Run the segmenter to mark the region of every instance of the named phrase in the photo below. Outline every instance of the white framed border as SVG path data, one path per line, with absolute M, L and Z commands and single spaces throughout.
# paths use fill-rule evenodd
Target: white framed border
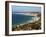
M 43 11 L 44 7 L 44 6 L 40 4 L 29 4 L 17 3 L 9 3 L 9 34 L 21 34 L 32 33 L 40 33 L 44 32 L 44 21 L 43 23 L 44 19 L 44 9 Z M 30 6 L 41 7 L 41 30 L 36 30 L 24 31 L 12 31 L 12 8 L 11 10 L 12 6 L 11 8 L 12 5 L 21 6 Z

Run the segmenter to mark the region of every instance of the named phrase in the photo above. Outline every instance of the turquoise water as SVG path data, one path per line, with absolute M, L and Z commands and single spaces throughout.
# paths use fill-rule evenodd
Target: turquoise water
M 16 25 L 15 26 L 26 22 L 33 19 L 31 18 L 35 16 L 33 16 L 24 15 L 18 14 L 12 14 L 12 25 Z

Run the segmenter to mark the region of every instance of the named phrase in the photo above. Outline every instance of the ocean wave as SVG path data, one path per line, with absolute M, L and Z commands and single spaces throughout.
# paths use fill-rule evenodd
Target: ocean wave
M 20 24 L 20 26 L 26 24 L 34 22 L 39 20 L 41 18 L 39 17 L 35 17 L 31 20 L 28 20 L 27 22 Z

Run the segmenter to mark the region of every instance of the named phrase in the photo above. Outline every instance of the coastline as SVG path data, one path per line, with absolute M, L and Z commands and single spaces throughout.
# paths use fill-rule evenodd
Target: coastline
M 27 23 L 25 23 L 15 26 L 15 28 L 12 29 L 12 31 L 19 31 L 19 30 L 32 30 L 33 25 L 35 27 L 36 26 L 37 27 L 38 26 L 39 28 L 42 29 L 40 28 L 41 22 L 39 22 L 39 20 L 40 18 L 37 18 L 37 19 L 36 18 L 33 18 L 34 19 L 34 21 L 32 21 L 32 24 L 31 21 L 28 21 Z M 40 23 L 40 25 L 39 25 L 36 23 L 36 25 L 34 25 L 36 21 L 37 22 L 38 21 L 38 22 Z M 26 28 L 24 29 L 24 27 Z M 35 20 L 36 19 L 36 20 Z M 40 20 L 41 21 L 41 20 Z M 34 23 L 34 24 L 33 23 Z M 27 26 L 27 27 L 26 27 Z M 21 29 L 22 28 L 22 29 Z M 35 28 L 34 28 L 35 29 Z
M 31 16 L 37 16 L 39 14 L 35 13 L 37 14 L 31 13 L 20 13 L 20 15 Z M 17 14 L 17 13 L 16 12 L 16 14 Z
M 32 16 L 36 16 L 32 19 L 34 20 L 30 20 L 24 23 L 20 24 L 16 26 L 14 26 L 15 28 L 12 27 L 12 31 L 18 31 L 23 30 L 21 31 L 26 30 L 37 30 L 41 29 L 41 13 L 35 13 L 37 14 Z M 28 15 L 31 16 L 31 15 L 32 14 Z M 33 12 L 33 14 L 34 14 L 34 13 Z M 27 16 L 27 15 L 26 14 L 26 16 Z
M 21 26 L 25 24 L 31 23 L 39 20 L 41 18 L 37 17 L 34 17 L 33 19 L 21 24 L 18 26 Z
M 37 17 L 33 17 L 32 20 L 30 20 L 21 24 L 17 25 L 17 27 L 22 26 L 26 24 L 34 22 L 39 20 L 41 18 Z

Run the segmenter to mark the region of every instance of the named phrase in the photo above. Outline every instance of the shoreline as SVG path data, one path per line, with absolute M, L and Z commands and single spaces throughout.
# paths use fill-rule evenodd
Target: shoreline
M 19 25 L 29 24 L 27 23 L 32 23 L 39 20 L 40 18 L 39 19 L 38 16 L 36 20 L 36 16 L 34 19 L 33 17 L 33 19 L 26 22 L 22 24 Z
M 18 14 L 20 15 L 31 16 L 37 16 L 39 14 L 36 14 L 32 13 L 34 14 L 28 13 L 21 13 L 23 14 Z M 17 14 L 17 13 L 16 12 L 16 14 Z
M 31 23 L 25 24 L 21 26 L 16 26 L 16 28 L 12 28 L 12 31 L 19 31 L 23 30 L 21 31 L 28 30 L 40 30 L 41 28 L 41 19 L 38 20 L 38 21 Z
M 29 23 L 32 23 L 39 20 L 41 18 L 38 17 L 34 17 L 33 19 L 21 24 L 17 25 L 15 26 L 14 24 L 14 28 L 17 28 L 15 27 L 18 26 L 17 27 L 22 26 Z
M 12 31 L 16 31 L 25 30 L 37 30 L 41 29 L 41 14 L 38 14 L 35 18 L 34 17 L 32 21 L 30 20 L 22 24 L 14 26 L 16 28 L 12 28 Z M 32 23 L 31 24 L 31 22 L 32 22 Z

